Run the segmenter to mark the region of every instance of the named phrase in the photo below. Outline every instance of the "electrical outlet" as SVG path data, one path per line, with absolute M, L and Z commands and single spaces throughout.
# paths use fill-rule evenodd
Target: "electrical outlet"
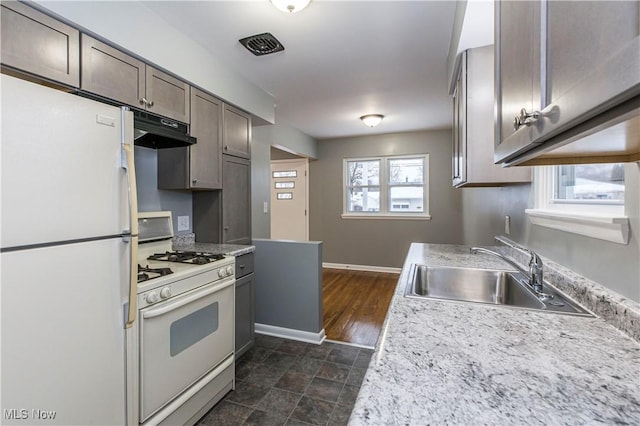
M 188 231 L 190 227 L 189 224 L 189 216 L 178 216 L 178 231 Z
M 507 215 L 505 217 L 505 233 L 506 235 L 510 235 L 510 217 L 511 216 Z

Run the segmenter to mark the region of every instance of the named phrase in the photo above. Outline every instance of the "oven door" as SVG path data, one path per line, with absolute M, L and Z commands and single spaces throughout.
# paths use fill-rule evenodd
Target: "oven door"
M 234 338 L 234 279 L 230 279 L 209 284 L 158 304 L 140 310 L 140 422 L 144 422 L 152 415 L 208 373 L 233 352 Z

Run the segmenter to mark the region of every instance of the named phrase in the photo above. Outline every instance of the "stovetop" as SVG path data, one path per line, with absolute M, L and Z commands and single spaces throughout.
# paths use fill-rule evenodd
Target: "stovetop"
M 140 212 L 138 217 L 139 231 L 138 258 L 138 294 L 163 286 L 174 286 L 175 283 L 187 281 L 192 282 L 195 286 L 226 278 L 234 275 L 234 258 L 218 254 L 190 251 L 173 251 L 172 242 L 173 234 L 171 212 Z
M 201 265 L 224 259 L 224 255 L 220 254 L 213 254 L 201 252 L 189 251 L 166 251 L 163 253 L 154 253 L 146 259 L 153 260 L 173 262 Z
M 163 253 L 155 253 L 148 255 L 145 260 L 143 253 L 138 265 L 138 283 L 149 281 L 175 274 L 174 279 L 179 279 L 178 275 L 196 271 L 211 269 L 221 265 L 218 264 L 219 261 L 226 259 L 224 255 L 199 252 L 185 251 L 166 251 Z
M 178 261 L 161 260 L 149 259 L 154 255 L 141 253 L 139 259 L 138 294 L 159 287 L 170 285 L 178 281 L 191 278 L 200 275 L 209 277 L 207 283 L 212 280 L 211 276 L 206 274 L 210 271 L 214 271 L 227 268 L 235 264 L 235 258 L 222 256 L 221 259 L 202 264 Z M 219 279 L 231 275 L 226 272 L 219 276 L 216 271 L 213 280 Z M 145 273 L 148 277 L 140 276 Z

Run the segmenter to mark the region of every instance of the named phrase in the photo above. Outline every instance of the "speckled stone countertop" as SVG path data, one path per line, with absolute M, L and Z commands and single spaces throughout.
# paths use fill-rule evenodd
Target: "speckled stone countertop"
M 349 425 L 525 425 L 640 424 L 640 344 L 599 317 L 587 318 L 475 304 L 405 298 L 404 293 L 411 263 L 425 263 L 429 265 L 509 269 L 500 259 L 484 254 L 471 255 L 467 246 L 414 244 L 410 249 L 380 337 L 350 419 Z M 637 303 L 626 301 L 628 307 L 640 314 Z
M 203 252 L 214 254 L 222 254 L 230 256 L 239 256 L 245 254 L 251 253 L 255 251 L 255 246 L 251 245 L 218 244 L 212 243 L 201 243 L 195 242 L 195 234 L 182 234 L 174 237 L 172 246 L 174 250 L 192 251 Z

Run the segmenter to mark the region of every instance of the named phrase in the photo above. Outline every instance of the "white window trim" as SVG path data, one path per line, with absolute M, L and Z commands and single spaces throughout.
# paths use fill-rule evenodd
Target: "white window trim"
M 629 220 L 624 211 L 624 205 L 612 205 L 608 204 L 598 205 L 588 205 L 589 213 L 584 212 L 584 206 L 573 203 L 556 203 L 552 202 L 553 186 L 553 172 L 554 166 L 534 167 L 534 202 L 535 208 L 524 210 L 533 225 L 540 226 L 626 245 L 629 241 L 630 233 Z
M 431 216 L 429 213 L 429 154 L 417 154 L 413 155 L 384 156 L 372 157 L 367 157 L 347 158 L 343 159 L 342 189 L 343 194 L 342 198 L 343 206 L 341 217 L 343 219 L 363 219 L 386 220 L 390 219 L 397 220 L 431 220 Z M 388 162 L 391 159 L 420 158 L 421 156 L 424 161 L 424 197 L 423 212 L 419 213 L 412 212 L 402 213 L 385 211 L 364 213 L 347 211 L 347 194 L 346 192 L 347 184 L 345 180 L 347 173 L 348 162 L 379 160 L 381 165 L 380 168 L 379 185 L 381 197 L 380 203 L 381 207 L 384 206 L 387 211 L 388 193 L 390 187 L 387 176 Z

